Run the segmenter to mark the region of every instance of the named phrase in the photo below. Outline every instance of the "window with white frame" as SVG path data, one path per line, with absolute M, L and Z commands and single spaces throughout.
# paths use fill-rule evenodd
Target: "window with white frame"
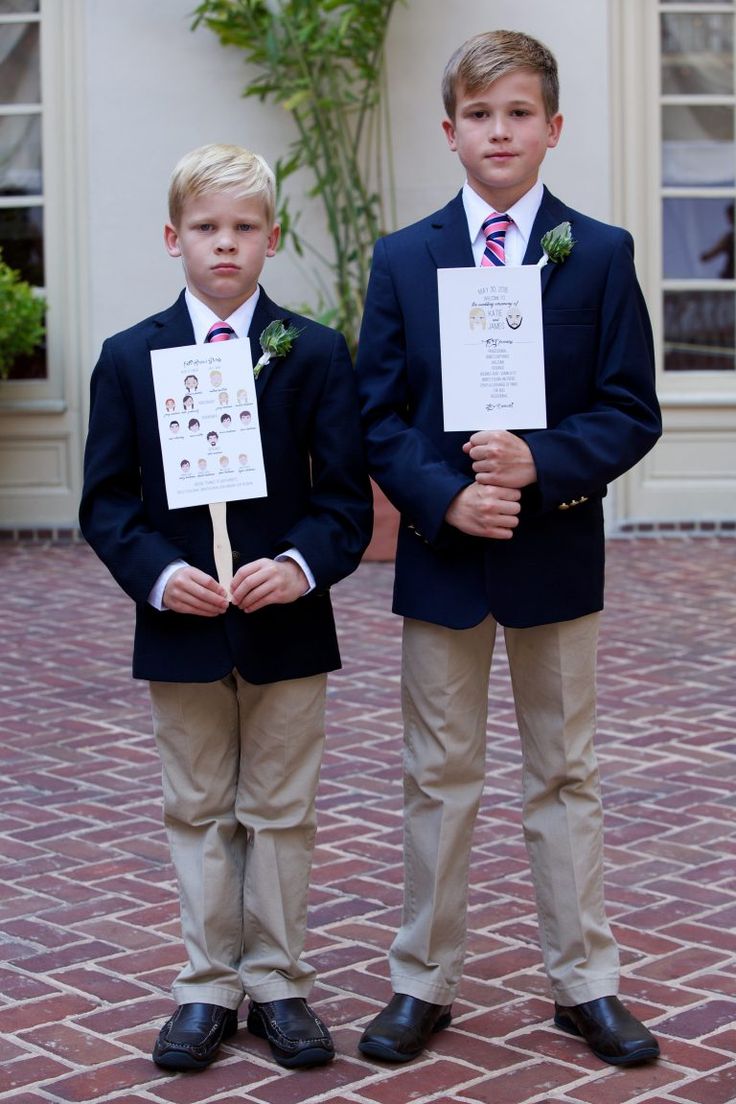
M 664 372 L 734 372 L 736 365 L 736 284 L 734 268 L 734 215 L 736 196 L 736 147 L 734 142 L 736 103 L 734 52 L 734 0 L 659 0 L 661 171 Z
M 0 250 L 3 260 L 33 286 L 42 289 L 45 284 L 44 257 L 44 207 L 42 158 L 41 25 L 40 0 L 0 0 Z M 11 379 L 44 379 L 47 374 L 45 349 L 39 347 L 33 356 L 19 359 L 10 371 Z

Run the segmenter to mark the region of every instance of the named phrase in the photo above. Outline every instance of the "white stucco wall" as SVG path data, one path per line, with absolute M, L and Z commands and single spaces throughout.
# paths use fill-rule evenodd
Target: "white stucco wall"
M 291 133 L 291 119 L 279 107 L 240 97 L 249 73 L 237 49 L 223 47 L 208 29 L 190 30 L 193 0 L 85 0 L 90 295 L 89 312 L 90 347 L 96 352 L 104 336 L 171 302 L 182 283 L 179 265 L 164 253 L 161 237 L 168 177 L 174 162 L 187 150 L 208 141 L 236 141 L 259 151 L 271 162 L 284 152 Z M 398 223 L 410 222 L 443 204 L 461 185 L 463 174 L 441 131 L 442 108 L 439 87 L 441 72 L 451 51 L 471 34 L 496 26 L 524 30 L 542 39 L 555 51 L 560 65 L 565 126 L 560 146 L 548 155 L 543 179 L 569 202 L 601 218 L 610 218 L 610 190 L 607 0 L 411 0 L 395 9 L 388 37 L 388 67 L 395 156 Z M 267 264 L 263 279 L 273 297 L 295 306 L 313 295 L 296 258 L 286 250 Z M 319 223 L 320 209 L 311 207 L 302 225 Z
M 551 48 L 557 57 L 561 83 L 561 109 L 565 119 L 560 146 L 547 154 L 543 168 L 543 180 L 573 206 L 579 206 L 595 217 L 610 218 L 609 96 L 608 85 L 608 5 L 606 0 L 453 0 L 452 4 L 431 0 L 412 0 L 395 10 L 388 42 L 391 105 L 395 122 L 396 170 L 400 222 L 406 222 L 439 207 L 461 185 L 464 175 L 455 155 L 450 152 L 440 126 L 443 113 L 439 88 L 442 71 L 453 50 L 472 34 L 495 28 L 518 30 L 534 35 Z

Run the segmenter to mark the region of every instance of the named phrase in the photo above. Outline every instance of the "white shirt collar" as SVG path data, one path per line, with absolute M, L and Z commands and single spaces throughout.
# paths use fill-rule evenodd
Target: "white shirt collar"
M 520 264 L 529 242 L 534 221 L 542 201 L 544 188 L 541 181 L 537 180 L 530 190 L 506 211 L 512 219 L 514 224 L 507 233 L 507 258 L 512 263 Z M 493 210 L 488 203 L 474 191 L 466 180 L 462 192 L 462 196 L 471 244 L 475 253 L 480 246 L 480 255 L 485 244 L 481 229 L 484 221 Z M 508 256 L 513 246 L 513 256 Z
M 187 288 L 185 292 L 185 302 L 192 322 L 196 344 L 203 344 L 210 328 L 215 321 L 224 321 L 231 326 L 237 337 L 247 337 L 261 289 L 257 287 L 254 293 L 227 318 L 221 319 L 204 303 L 199 299 Z

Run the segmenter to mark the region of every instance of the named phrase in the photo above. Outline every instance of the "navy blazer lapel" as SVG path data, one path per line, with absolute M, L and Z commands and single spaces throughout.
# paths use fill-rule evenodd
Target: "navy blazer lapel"
M 147 342 L 150 349 L 159 349 L 193 345 L 195 341 L 193 328 L 185 300 L 185 294 L 183 290 L 173 305 L 152 318 L 152 331 Z
M 248 335 L 251 351 L 252 361 L 254 368 L 263 353 L 260 343 L 260 336 L 266 326 L 271 322 L 279 318 L 286 320 L 289 316 L 289 312 L 277 306 L 267 295 L 261 286 L 259 296 L 249 330 Z M 274 366 L 279 363 L 279 358 L 270 360 L 260 371 L 256 380 L 256 392 L 257 398 L 261 396 L 273 372 Z
M 430 218 L 430 228 L 427 235 L 428 249 L 437 268 L 466 267 L 476 267 L 470 241 L 466 216 L 461 191 L 446 207 Z M 533 225 L 532 231 L 522 264 L 536 264 L 542 256 L 541 239 L 546 232 L 561 222 L 571 218 L 570 210 L 545 187 L 541 204 Z M 541 287 L 543 293 L 553 273 L 559 266 L 549 261 L 541 270 Z
M 430 217 L 426 240 L 428 249 L 436 268 L 475 267 L 465 211 L 460 191 L 447 206 Z
M 545 186 L 542 200 L 533 225 L 531 234 L 523 260 L 523 264 L 536 264 L 542 256 L 541 240 L 544 234 L 562 222 L 570 219 L 571 212 L 564 204 L 550 193 Z M 543 293 L 554 272 L 559 268 L 559 264 L 549 261 L 541 268 L 541 288 Z

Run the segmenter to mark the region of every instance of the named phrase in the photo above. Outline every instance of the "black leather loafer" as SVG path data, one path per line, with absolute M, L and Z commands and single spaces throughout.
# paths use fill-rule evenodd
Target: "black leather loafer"
M 364 1055 L 390 1062 L 406 1062 L 418 1057 L 427 1045 L 432 1034 L 450 1025 L 452 1009 L 450 1005 L 444 1006 L 430 1003 L 406 994 L 395 994 L 390 1002 L 366 1028 L 359 1043 L 359 1049 Z
M 630 1013 L 616 996 L 608 996 L 570 1007 L 555 1005 L 554 1021 L 557 1026 L 570 1034 L 582 1037 L 596 1056 L 605 1062 L 614 1065 L 629 1065 L 657 1058 L 660 1052 L 656 1039 L 646 1027 Z
M 222 1041 L 236 1032 L 238 1028 L 237 1011 L 206 1003 L 190 1003 L 179 1006 L 174 1014 L 162 1027 L 152 1053 L 153 1061 L 162 1068 L 178 1072 L 204 1069 L 213 1061 Z
M 248 1030 L 253 1034 L 268 1041 L 275 1061 L 285 1068 L 303 1068 L 321 1065 L 331 1061 L 335 1056 L 334 1046 L 328 1029 L 303 998 L 287 998 L 270 1002 L 251 1002 L 247 1023 Z

